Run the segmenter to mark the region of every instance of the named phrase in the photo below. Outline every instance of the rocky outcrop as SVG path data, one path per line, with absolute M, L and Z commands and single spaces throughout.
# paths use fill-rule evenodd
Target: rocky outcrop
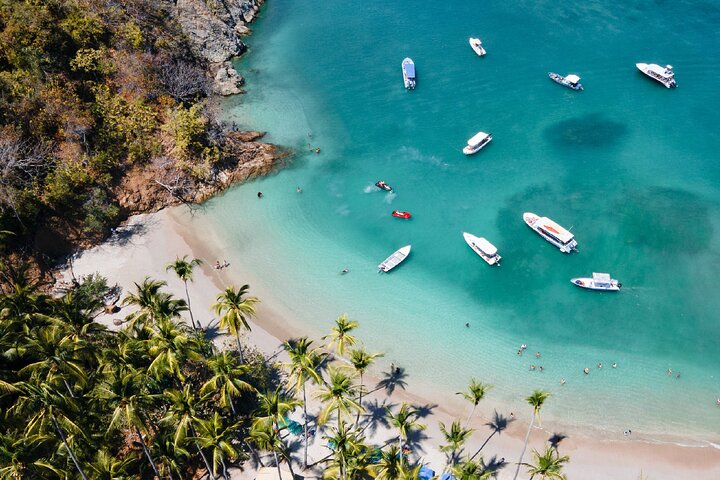
M 177 0 L 174 11 L 176 18 L 190 42 L 192 50 L 197 56 L 210 64 L 210 72 L 213 78 L 212 87 L 215 94 L 228 95 L 240 92 L 239 86 L 242 79 L 227 61 L 241 54 L 247 49 L 239 37 L 250 34 L 249 24 L 255 19 L 264 0 Z

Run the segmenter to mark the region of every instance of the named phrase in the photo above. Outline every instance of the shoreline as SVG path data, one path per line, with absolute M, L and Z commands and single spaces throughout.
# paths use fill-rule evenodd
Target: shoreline
M 228 258 L 230 264 L 227 269 L 214 270 L 215 259 L 224 260 L 224 249 L 214 232 L 204 230 L 202 238 L 182 220 L 188 213 L 181 205 L 155 213 L 134 216 L 107 241 L 78 255 L 73 264 L 75 275 L 80 276 L 99 271 L 112 283 L 119 283 L 125 293 L 146 275 L 169 282 L 167 289 L 179 298 L 185 298 L 182 283 L 164 268 L 177 256 L 187 255 L 204 260 L 204 264 L 194 272 L 194 279 L 189 288 L 196 319 L 207 325 L 214 318 L 209 308 L 218 292 L 239 279 L 235 286 L 251 284 L 250 294 L 260 298 L 257 315 L 251 322 L 252 331 L 243 338 L 268 356 L 275 356 L 282 351 L 280 344 L 288 338 L 311 333 L 303 331 L 283 319 L 291 318 L 292 312 L 273 299 L 273 294 L 251 287 L 258 272 L 250 272 L 235 258 Z M 585 435 L 573 433 L 560 443 L 561 454 L 568 454 L 572 458 L 564 470 L 568 475 L 583 478 L 637 478 L 641 472 L 651 478 L 675 477 L 720 478 L 720 449 L 709 446 L 682 446 L 676 443 L 657 443 L 635 438 L 615 439 L 596 439 L 597 432 L 589 431 Z M 423 445 L 427 450 L 420 455 L 438 472 L 444 467 L 444 455 L 436 448 L 441 442 L 437 421 L 449 424 L 454 418 L 465 419 L 467 414 L 455 399 L 435 398 L 413 384 L 412 371 L 408 373 L 409 390 L 398 390 L 387 400 L 395 403 L 407 401 L 420 405 L 437 405 L 423 422 L 428 425 Z M 521 449 L 529 418 L 528 409 L 515 411 L 515 418 L 506 431 L 494 437 L 483 452 L 485 458 L 504 458 L 511 464 L 500 471 L 498 478 L 511 478 L 516 457 Z M 491 401 L 482 400 L 470 426 L 477 429 L 469 443 L 475 448 L 491 431 L 483 424 L 492 416 Z M 533 431 L 528 452 L 541 446 L 554 430 L 549 421 Z M 128 311 L 111 315 L 101 315 L 97 320 L 114 329 L 113 318 L 124 318 Z M 375 443 L 393 432 L 378 432 L 369 440 Z M 378 380 L 377 371 L 366 374 L 368 386 Z M 367 398 L 386 399 L 381 390 Z M 389 363 L 388 358 L 379 363 Z M 508 414 L 507 407 L 501 413 Z M 524 460 L 529 461 L 529 452 Z

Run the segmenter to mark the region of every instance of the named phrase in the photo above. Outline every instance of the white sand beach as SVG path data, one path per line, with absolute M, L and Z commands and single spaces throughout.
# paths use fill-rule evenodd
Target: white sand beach
M 253 288 L 253 280 L 263 273 L 246 271 L 240 258 L 225 258 L 223 249 L 213 238 L 212 232 L 191 232 L 186 225 L 189 213 L 186 207 L 179 207 L 152 214 L 134 216 L 105 243 L 80 254 L 74 259 L 72 267 L 76 277 L 100 271 L 112 283 L 118 283 L 123 289 L 123 296 L 146 276 L 166 281 L 170 292 L 184 299 L 183 283 L 171 272 L 166 272 L 166 265 L 178 256 L 186 255 L 204 260 L 204 265 L 196 270 L 189 288 L 195 318 L 205 327 L 215 321 L 209 307 L 214 303 L 217 293 L 228 285 L 251 284 L 250 292 L 261 300 L 252 328 L 245 340 L 270 356 L 278 354 L 282 341 L 308 333 L 290 330 L 283 320 L 293 313 L 283 311 L 272 297 L 283 292 L 263 292 Z M 631 434 L 616 441 L 601 441 L 570 436 L 559 443 L 560 454 L 570 455 L 570 462 L 565 469 L 568 478 L 591 480 L 599 479 L 648 479 L 687 478 L 702 480 L 720 478 L 720 448 L 683 447 L 673 444 L 657 444 L 638 441 Z M 506 430 L 492 438 L 482 452 L 485 461 L 504 459 L 507 465 L 499 470 L 498 479 L 511 479 L 521 450 L 531 412 L 529 408 L 514 412 L 514 419 Z M 423 451 L 414 450 L 410 458 L 421 459 L 439 474 L 445 466 L 445 455 L 437 448 L 442 442 L 438 421 L 449 425 L 456 417 L 464 421 L 470 409 L 451 411 L 457 408 L 457 398 L 449 403 L 431 408 L 421 422 L 428 425 L 422 445 Z M 413 388 L 413 371 L 407 371 L 407 391 L 397 387 L 390 397 L 383 388 L 367 396 L 366 403 L 398 405 L 404 401 L 421 406 L 429 404 L 422 392 Z M 493 410 L 481 402 L 470 425 L 477 429 L 468 443 L 467 451 L 473 454 L 492 432 L 485 424 L 493 415 Z M 543 423 L 541 428 L 534 429 L 524 461 L 529 461 L 531 449 L 541 449 L 553 432 L 552 424 Z M 395 432 L 379 428 L 367 433 L 370 443 L 382 445 L 396 438 Z M 323 444 L 321 431 L 314 438 L 310 452 L 311 462 L 319 460 L 331 452 Z M 118 328 L 112 320 L 124 318 L 129 312 L 124 309 L 114 315 L 102 315 L 98 320 L 111 328 Z M 232 477 L 237 478 L 255 478 L 253 471 L 247 470 Z M 389 370 L 390 360 L 380 358 L 378 362 L 383 371 Z M 216 260 L 229 262 L 229 266 L 220 270 L 213 268 Z M 376 385 L 377 379 L 365 379 L 368 385 Z M 316 469 L 305 478 L 313 478 L 320 470 Z M 296 473 L 300 473 L 300 466 L 296 464 Z M 316 410 L 316 405 L 311 405 L 310 411 Z M 500 412 L 507 417 L 510 411 Z

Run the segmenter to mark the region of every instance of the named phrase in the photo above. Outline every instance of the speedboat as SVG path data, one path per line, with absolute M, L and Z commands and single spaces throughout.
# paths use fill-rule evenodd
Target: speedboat
M 379 181 L 375 183 L 375 186 L 379 188 L 387 191 L 391 191 L 393 190 L 392 187 L 387 184 L 383 181 Z
M 599 273 L 593 272 L 592 277 L 584 277 L 572 278 L 570 281 L 574 284 L 579 287 L 593 290 L 610 291 L 619 291 L 622 286 L 616 279 L 612 279 L 608 273 Z
M 639 70 L 647 76 L 661 83 L 668 88 L 677 87 L 677 84 L 674 78 L 673 66 L 669 65 L 662 67 L 656 64 L 637 63 L 636 66 Z
M 499 265 L 501 257 L 497 252 L 497 248 L 484 238 L 482 237 L 477 237 L 467 232 L 463 232 L 463 236 L 467 244 L 484 260 L 490 265 Z
M 547 217 L 540 217 L 534 213 L 524 212 L 523 217 L 526 224 L 549 242 L 559 248 L 561 252 L 566 253 L 576 250 L 577 244 L 573 234 L 568 230 L 562 227 Z
M 477 152 L 486 146 L 492 139 L 492 134 L 486 133 L 481 131 L 479 132 L 467 141 L 467 145 L 463 149 L 463 153 L 466 155 L 471 155 Z
M 408 219 L 409 219 L 413 216 L 408 212 L 396 210 L 392 212 L 392 216 L 399 218 Z
M 381 272 L 388 272 L 394 268 L 406 259 L 409 254 L 411 249 L 411 245 L 408 245 L 401 248 L 396 251 L 381 263 L 378 267 Z
M 483 48 L 482 43 L 479 38 L 475 38 L 471 37 L 469 39 L 469 43 L 472 48 L 476 53 L 479 56 L 483 56 L 486 54 L 486 50 Z
M 405 88 L 410 90 L 415 89 L 416 83 L 416 78 L 415 67 L 414 63 L 412 59 L 408 57 L 402 61 L 402 68 Z
M 556 73 L 550 72 L 548 74 L 550 78 L 557 83 L 577 91 L 583 90 L 583 86 L 579 83 L 580 77 L 574 74 L 570 74 L 564 77 Z

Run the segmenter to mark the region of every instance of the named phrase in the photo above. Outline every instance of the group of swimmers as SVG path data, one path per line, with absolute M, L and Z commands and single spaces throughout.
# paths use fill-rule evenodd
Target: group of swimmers
M 215 269 L 219 270 L 227 267 L 230 265 L 228 261 L 226 260 L 224 260 L 222 264 L 221 264 L 219 260 L 216 260 L 214 267 Z

